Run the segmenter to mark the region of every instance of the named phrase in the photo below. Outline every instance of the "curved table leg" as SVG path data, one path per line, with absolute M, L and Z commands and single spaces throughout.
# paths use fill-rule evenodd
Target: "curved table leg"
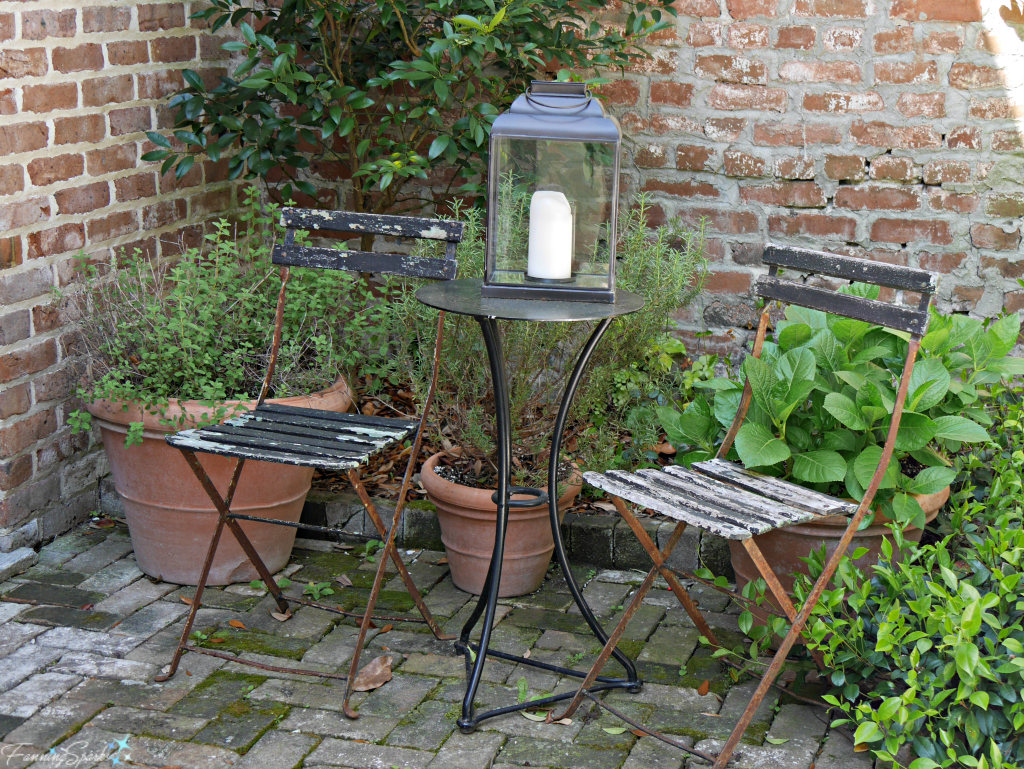
M 557 476 L 561 442 L 569 410 L 591 355 L 612 321 L 609 317 L 599 323 L 581 352 L 565 389 L 553 431 L 548 473 L 548 497 L 550 521 L 557 560 L 574 601 L 594 635 L 605 645 L 608 640 L 608 636 L 586 602 L 569 566 L 567 555 L 561 534 L 558 510 Z M 613 652 L 614 658 L 626 669 L 629 685 L 627 691 L 638 692 L 642 685 L 633 662 L 616 648 Z
M 467 658 L 467 688 L 463 703 L 462 716 L 456 723 L 464 733 L 473 732 L 475 725 L 473 710 L 475 697 L 483 672 L 496 610 L 508 517 L 509 490 L 508 486 L 511 451 L 510 409 L 504 363 L 497 320 L 478 316 L 489 359 L 495 403 L 498 440 L 498 465 L 497 516 L 494 547 L 489 570 L 477 605 L 461 632 L 459 642 Z M 472 653 L 468 646 L 471 632 L 483 612 L 484 620 L 478 654 L 470 669 L 469 663 Z
M 498 443 L 498 489 L 495 495 L 497 514 L 495 541 L 488 573 L 477 604 L 461 631 L 456 647 L 466 658 L 467 686 L 458 727 L 464 733 L 472 733 L 480 721 L 503 714 L 573 698 L 575 690 L 538 700 L 495 709 L 477 716 L 474 712 L 474 702 L 487 656 L 536 667 L 560 674 L 586 679 L 586 673 L 488 649 L 497 603 L 512 488 L 510 487 L 511 441 L 510 407 L 505 368 L 497 321 L 493 318 L 478 317 L 489 359 L 495 402 Z M 553 434 L 548 497 L 552 531 L 558 562 L 574 599 L 589 627 L 602 644 L 607 644 L 608 637 L 585 600 L 569 568 L 557 514 L 557 459 L 561 443 L 561 437 L 572 401 L 590 357 L 611 322 L 607 318 L 599 324 L 582 350 L 564 393 Z M 627 679 L 598 676 L 590 692 L 624 688 L 629 691 L 638 691 L 641 685 L 633 662 L 616 649 L 614 655 L 627 671 Z M 482 616 L 484 621 L 479 645 L 471 644 L 470 635 Z

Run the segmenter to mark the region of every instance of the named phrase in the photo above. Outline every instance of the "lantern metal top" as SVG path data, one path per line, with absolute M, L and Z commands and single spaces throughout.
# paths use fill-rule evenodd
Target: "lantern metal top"
M 594 97 L 583 83 L 532 81 L 531 87 L 514 101 L 509 110 L 496 118 L 491 129 L 492 137 L 540 138 L 553 140 L 603 142 L 621 142 L 622 134 L 617 120 L 606 113 L 600 101 Z

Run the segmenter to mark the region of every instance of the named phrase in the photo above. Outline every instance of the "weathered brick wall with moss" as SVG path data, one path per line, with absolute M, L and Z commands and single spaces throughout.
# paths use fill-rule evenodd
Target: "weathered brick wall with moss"
M 756 320 L 750 285 L 760 271 L 760 253 L 766 241 L 783 242 L 942 272 L 938 300 L 940 309 L 986 316 L 1024 308 L 1021 218 L 1024 214 L 1024 15 L 1007 0 L 678 0 L 678 24 L 651 49 L 655 56 L 603 90 L 628 135 L 629 190 L 651 195 L 656 220 L 678 215 L 691 224 L 706 218 L 712 271 L 702 300 L 679 317 L 686 337 L 705 329 L 713 335 L 704 341 L 712 350 L 733 351 L 753 333 L 743 330 Z
M 231 208 L 234 194 L 223 164 L 199 163 L 181 181 L 159 176 L 159 166 L 139 160 L 150 148 L 143 132 L 170 124 L 163 99 L 182 86 L 181 68 L 190 67 L 211 78 L 225 69 L 220 43 L 188 18 L 193 9 L 189 3 L 76 3 L 65 0 L 0 0 L 0 552 L 54 535 L 97 507 L 97 478 L 105 472 L 105 458 L 87 435 L 72 436 L 66 422 L 79 367 L 73 337 L 49 305 L 53 288 L 65 288 L 75 280 L 74 255 L 83 250 L 94 260 L 107 260 L 115 249 L 140 250 L 148 257 L 166 257 L 200 241 L 205 218 Z

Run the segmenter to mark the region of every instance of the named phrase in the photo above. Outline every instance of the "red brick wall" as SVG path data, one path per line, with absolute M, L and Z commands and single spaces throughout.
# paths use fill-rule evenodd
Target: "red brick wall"
M 661 35 L 652 58 L 604 89 L 627 134 L 629 191 L 647 191 L 655 204 L 655 218 L 676 215 L 691 223 L 707 218 L 712 272 L 702 301 L 679 317 L 686 334 L 710 329 L 712 349 L 736 350 L 756 316 L 750 292 L 765 241 L 791 243 L 942 272 L 937 304 L 943 309 L 985 316 L 1024 308 L 1021 218 L 1024 214 L 1024 26 L 1013 27 L 1009 0 L 678 0 L 679 18 L 673 33 Z
M 200 239 L 204 218 L 231 205 L 233 193 L 223 167 L 200 163 L 181 182 L 159 177 L 159 166 L 138 160 L 149 148 L 143 131 L 170 124 L 161 99 L 182 85 L 181 68 L 190 67 L 211 75 L 224 66 L 218 43 L 187 18 L 193 9 L 182 2 L 70 4 L 62 0 L 0 0 L 0 552 L 53 535 L 97 507 L 97 478 L 105 472 L 105 458 L 88 435 L 72 436 L 66 422 L 76 381 L 77 352 L 71 336 L 49 304 L 52 288 L 64 288 L 76 279 L 72 257 L 82 250 L 94 258 L 107 258 L 115 248 L 139 248 L 149 255 L 167 256 Z

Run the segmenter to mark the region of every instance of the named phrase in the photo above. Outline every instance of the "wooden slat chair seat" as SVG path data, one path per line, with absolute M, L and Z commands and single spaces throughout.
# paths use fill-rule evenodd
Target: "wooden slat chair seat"
M 283 614 L 289 610 L 289 603 L 298 603 L 357 618 L 361 625 L 347 676 L 298 669 L 287 672 L 347 680 L 342 709 L 351 718 L 358 717 L 348 704 L 368 629 L 374 627 L 373 614 L 389 560 L 394 563 L 423 619 L 391 616 L 377 619 L 426 622 L 438 639 L 450 639 L 432 617 L 399 554 L 394 541 L 408 493 L 425 426 L 437 385 L 445 313 L 438 318 L 432 378 L 419 422 L 264 403 L 280 349 L 289 266 L 391 274 L 412 278 L 451 280 L 457 275 L 456 248 L 462 239 L 464 225 L 460 222 L 408 217 L 285 208 L 280 221 L 286 230 L 284 244 L 274 247 L 272 261 L 280 267 L 281 281 L 271 355 L 255 409 L 232 415 L 221 424 L 182 431 L 166 437 L 168 444 L 180 450 L 220 515 L 188 617 L 168 672 L 155 680 L 164 681 L 174 675 L 184 650 L 219 656 L 224 654 L 190 645 L 189 638 L 222 531 L 228 527 L 252 563 Z M 285 597 L 237 521 L 241 519 L 337 533 L 334 529 L 231 513 L 230 506 L 246 460 L 276 463 L 346 472 L 384 543 L 366 609 L 361 613 L 348 612 L 335 605 Z M 443 258 L 340 250 L 295 244 L 296 230 L 347 232 L 439 241 L 446 243 Z M 361 480 L 359 470 L 370 458 L 411 437 L 415 436 L 390 528 L 380 517 Z M 195 454 L 221 455 L 238 459 L 225 493 L 215 488 Z M 263 664 L 232 657 L 234 661 L 259 667 Z
M 370 457 L 416 433 L 418 422 L 268 404 L 263 405 L 227 420 L 221 425 L 183 431 L 168 437 L 167 442 L 172 446 L 205 453 L 329 470 L 348 470 L 366 464 Z
M 721 460 L 693 464 L 697 473 L 680 466 L 671 466 L 662 470 L 646 469 L 633 473 L 618 471 L 584 473 L 584 479 L 592 485 L 618 497 L 727 539 L 742 540 L 785 526 L 808 522 L 826 516 L 852 514 L 858 506 L 781 480 L 749 471 L 736 464 Z M 733 477 L 741 478 L 745 483 L 730 483 Z
M 760 297 L 823 311 L 907 332 L 910 340 L 888 434 L 879 463 L 860 503 L 853 503 L 756 472 L 725 459 L 747 414 L 752 396 L 750 381 L 746 381 L 735 417 L 715 458 L 693 464 L 691 469 L 680 466 L 635 471 L 584 472 L 584 480 L 609 494 L 614 505 L 654 563 L 568 708 L 554 719 L 570 717 L 602 669 L 658 575 L 663 576 L 701 633 L 712 645 L 719 646 L 716 636 L 666 561 L 688 525 L 743 544 L 791 626 L 756 691 L 714 763 L 715 769 L 724 768 L 782 667 L 789 652 L 834 573 L 873 502 L 892 455 L 916 355 L 927 326 L 929 305 L 937 283 L 934 275 L 920 270 L 803 249 L 768 245 L 761 260 L 770 267 L 769 274 L 758 279 L 754 290 Z M 755 538 L 774 530 L 838 515 L 849 518 L 845 533 L 799 612 L 758 548 Z M 779 268 L 864 282 L 921 294 L 917 307 L 900 306 L 852 295 L 835 292 L 779 277 Z M 667 516 L 678 522 L 664 549 L 659 551 L 626 501 Z M 769 305 L 765 303 L 751 355 L 760 357 L 769 322 Z

